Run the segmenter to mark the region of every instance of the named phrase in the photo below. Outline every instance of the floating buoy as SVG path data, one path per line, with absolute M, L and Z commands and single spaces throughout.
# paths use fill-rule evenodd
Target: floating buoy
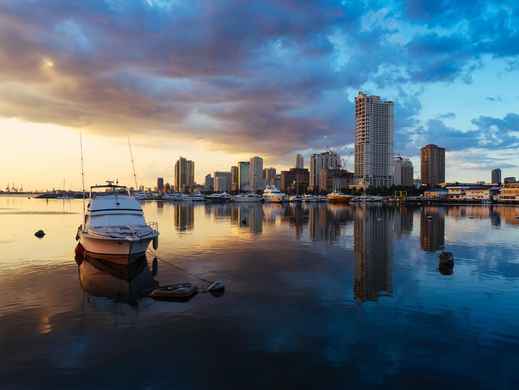
M 36 236 L 36 237 L 41 239 L 42 238 L 45 236 L 45 232 L 44 231 L 40 229 L 41 230 L 39 230 L 33 234 Z
M 158 249 L 158 236 L 155 236 L 153 240 L 153 249 L 156 250 Z
M 198 288 L 190 283 L 179 283 L 171 285 L 163 286 L 154 289 L 149 295 L 150 297 L 157 300 L 172 301 L 187 301 L 197 294 Z
M 440 253 L 439 258 L 439 262 L 441 266 L 454 266 L 454 258 L 452 253 L 450 252 L 444 251 Z

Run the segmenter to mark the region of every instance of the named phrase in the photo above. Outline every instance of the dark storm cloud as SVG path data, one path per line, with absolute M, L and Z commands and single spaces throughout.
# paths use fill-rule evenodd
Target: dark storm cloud
M 418 93 L 403 92 L 404 88 L 439 81 L 468 80 L 483 53 L 513 60 L 518 51 L 516 24 L 519 12 L 505 3 L 495 7 L 479 1 L 449 3 L 417 1 L 390 4 L 374 1 L 303 1 L 295 0 L 248 2 L 236 0 L 219 1 L 113 0 L 70 1 L 58 0 L 8 0 L 0 3 L 0 115 L 18 117 L 26 120 L 87 127 L 92 131 L 113 134 L 132 132 L 174 134 L 208 140 L 217 147 L 238 152 L 262 152 L 277 157 L 293 150 L 346 144 L 352 141 L 353 111 L 350 93 L 369 82 L 377 87 L 395 90 L 397 135 L 412 136 L 428 130 L 449 133 L 453 144 L 461 146 L 464 136 L 442 128 L 443 122 L 431 122 L 413 134 L 421 107 Z M 430 26 L 403 39 L 398 37 L 400 24 Z

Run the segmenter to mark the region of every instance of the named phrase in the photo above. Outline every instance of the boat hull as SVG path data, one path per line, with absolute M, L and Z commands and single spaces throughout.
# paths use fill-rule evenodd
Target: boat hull
M 150 243 L 154 237 L 150 237 L 137 240 L 111 239 L 104 239 L 92 237 L 86 234 L 80 234 L 79 241 L 84 250 L 85 255 L 118 264 L 127 264 L 132 263 L 144 256 Z

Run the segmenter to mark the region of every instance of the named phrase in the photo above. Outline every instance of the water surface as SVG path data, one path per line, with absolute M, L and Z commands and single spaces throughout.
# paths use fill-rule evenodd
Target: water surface
M 151 260 L 125 271 L 94 262 L 77 263 L 74 259 L 75 232 L 81 221 L 81 200 L 42 200 L 0 196 L 0 383 L 2 389 L 49 388 L 134 388 L 141 389 L 272 388 L 368 388 L 387 387 L 516 389 L 519 385 L 519 208 L 507 207 L 469 206 L 442 208 L 371 207 L 320 205 L 303 206 L 174 204 L 151 202 L 143 204 L 148 221 L 158 221 L 161 234 L 158 265 Z M 176 267 L 208 280 L 223 280 L 227 289 L 221 298 L 200 293 L 187 303 L 160 302 L 139 296 L 151 286 L 184 281 L 200 282 Z M 443 248 L 455 254 L 454 270 L 438 269 L 438 254 Z M 47 234 L 41 241 L 32 234 L 42 228 Z

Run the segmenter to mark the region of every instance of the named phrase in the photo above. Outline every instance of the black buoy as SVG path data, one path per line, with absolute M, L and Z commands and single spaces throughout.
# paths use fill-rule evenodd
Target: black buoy
M 438 268 L 439 272 L 443 275 L 451 275 L 453 274 L 454 262 L 454 258 L 452 252 L 442 251 L 439 256 L 439 264 Z
M 45 236 L 45 232 L 44 231 L 40 229 L 41 230 L 39 230 L 33 234 L 36 236 L 36 237 L 41 239 L 42 238 Z
M 452 252 L 442 251 L 439 256 L 439 262 L 441 266 L 454 266 L 454 258 Z

